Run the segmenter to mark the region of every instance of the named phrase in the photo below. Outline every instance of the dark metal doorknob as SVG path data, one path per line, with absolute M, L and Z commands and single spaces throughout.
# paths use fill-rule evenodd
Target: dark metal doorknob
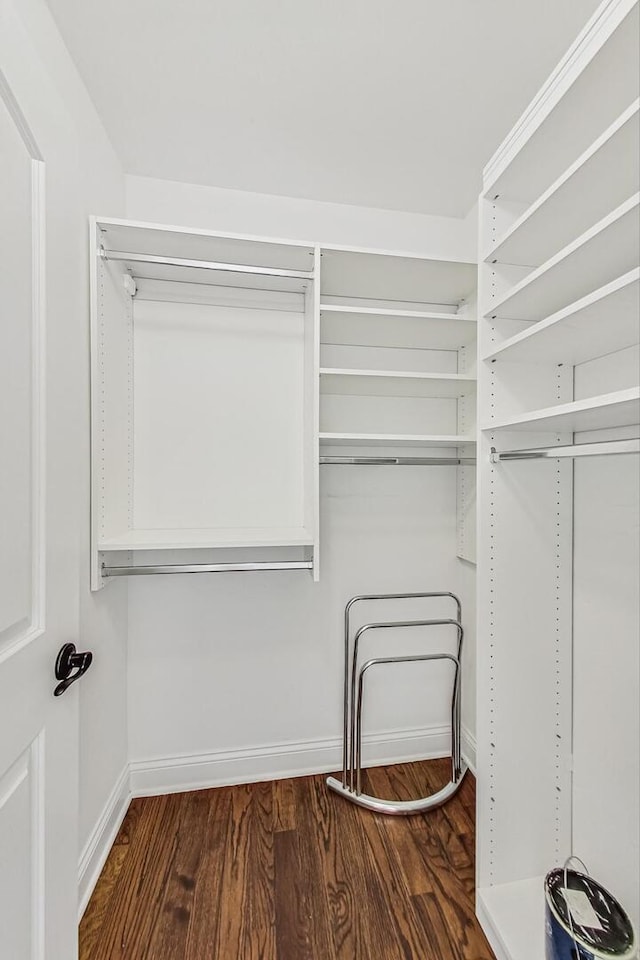
M 88 670 L 92 662 L 93 656 L 89 651 L 78 653 L 74 643 L 67 643 L 59 650 L 55 665 L 55 677 L 62 682 L 57 685 L 54 691 L 54 696 L 60 696 L 78 679 Z

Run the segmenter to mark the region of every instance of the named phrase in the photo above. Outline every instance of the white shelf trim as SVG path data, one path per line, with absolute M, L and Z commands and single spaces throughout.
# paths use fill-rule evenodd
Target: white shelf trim
M 397 434 L 343 433 L 320 432 L 320 442 L 328 446 L 333 444 L 338 445 L 350 444 L 357 445 L 369 445 L 373 446 L 386 445 L 447 447 L 455 447 L 475 442 L 475 437 L 467 435 L 431 435 Z
M 320 369 L 321 389 L 325 395 L 330 394 L 401 396 L 413 396 L 425 398 L 444 398 L 455 399 L 472 394 L 475 390 L 476 379 L 462 374 L 446 374 L 384 370 L 325 367 Z
M 490 433 L 511 430 L 544 430 L 561 429 L 567 431 L 594 430 L 640 423 L 640 387 L 631 388 L 537 410 L 481 427 L 482 431 Z
M 638 286 L 640 278 L 640 268 L 635 268 L 550 316 L 534 324 L 529 328 L 507 339 L 498 347 L 481 359 L 488 361 L 499 358 L 510 360 L 516 352 L 522 360 L 527 360 L 527 349 L 529 345 L 535 346 L 544 339 L 549 362 L 555 360 L 568 362 L 567 355 L 554 350 L 554 341 L 565 335 L 578 341 L 589 341 L 588 330 L 574 328 L 582 323 L 590 308 L 608 308 L 607 300 Z M 624 348 L 640 341 L 640 321 L 635 309 L 626 321 L 629 332 L 625 337 L 619 332 L 616 340 L 608 340 L 604 349 L 590 348 L 584 342 L 582 359 L 574 361 L 579 362 Z M 613 326 L 621 319 L 616 311 L 615 318 L 608 322 L 606 334 L 609 339 Z
M 492 262 L 496 260 L 512 263 L 518 262 L 508 257 L 512 240 L 526 241 L 526 237 L 537 229 L 536 225 L 540 214 L 550 216 L 560 216 L 553 206 L 560 208 L 567 191 L 562 188 L 571 187 L 573 178 L 578 174 L 582 176 L 588 175 L 591 161 L 597 160 L 603 148 L 615 143 L 616 137 L 634 117 L 637 119 L 640 106 L 640 100 L 636 99 L 586 151 L 539 197 L 521 215 L 498 239 L 486 255 L 485 262 Z M 617 171 L 611 170 L 613 178 Z
M 484 196 L 490 195 L 498 179 L 519 154 L 567 92 L 572 84 L 605 45 L 611 35 L 635 5 L 638 0 L 611 0 L 600 5 L 557 66 L 486 165 L 483 172 Z
M 450 313 L 414 310 L 357 306 L 344 305 L 320 302 L 320 313 L 336 313 L 375 316 L 394 318 L 409 318 L 431 320 L 444 320 L 454 322 L 475 322 L 456 313 Z
M 564 264 L 572 255 L 585 250 L 590 242 L 599 239 L 604 239 L 606 232 L 620 222 L 635 209 L 636 213 L 640 202 L 640 193 L 636 193 L 571 243 L 565 247 L 538 268 L 534 270 L 518 283 L 509 289 L 505 295 L 484 314 L 484 318 L 490 318 L 509 315 L 511 319 L 519 319 L 515 314 L 518 310 L 517 302 L 523 293 L 529 292 L 541 281 L 548 280 L 554 270 L 562 270 Z M 515 313 L 510 314 L 509 307 L 513 309 Z
M 263 547 L 276 546 L 313 546 L 315 538 L 302 528 L 245 528 L 218 528 L 198 529 L 134 529 L 100 540 L 98 544 L 98 551 L 133 550 L 144 550 Z

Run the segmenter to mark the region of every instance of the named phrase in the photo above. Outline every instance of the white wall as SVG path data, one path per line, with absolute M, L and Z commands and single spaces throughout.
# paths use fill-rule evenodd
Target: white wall
M 80 699 L 79 854 L 84 848 L 101 816 L 106 802 L 126 762 L 126 643 L 127 585 L 115 584 L 115 589 L 98 596 L 89 594 L 89 415 L 88 392 L 88 215 L 102 209 L 118 216 L 124 208 L 124 183 L 121 168 L 43 0 L 17 0 L 12 4 L 33 49 L 33 61 L 29 60 L 30 77 L 20 102 L 46 161 L 48 393 L 46 414 L 52 418 L 65 417 L 72 426 L 75 437 L 73 460 L 58 465 L 54 450 L 49 459 L 54 481 L 66 492 L 67 511 L 55 520 L 75 528 L 77 549 L 73 556 L 56 558 L 58 564 L 72 570 L 77 581 L 76 634 L 69 637 L 79 648 L 94 651 L 94 664 L 87 676 L 66 695 Z
M 477 255 L 477 215 L 475 206 L 465 219 L 423 215 L 251 193 L 135 176 L 126 176 L 127 216 L 132 219 L 205 229 L 260 235 L 304 241 L 400 251 L 453 260 L 475 262 Z
M 330 466 L 321 470 L 321 583 L 314 585 L 306 573 L 214 575 L 136 578 L 129 584 L 129 727 L 134 791 L 147 792 L 220 781 L 334 768 L 340 763 L 343 606 L 349 597 L 360 592 L 438 590 L 462 591 L 467 601 L 464 618 L 472 627 L 474 568 L 455 559 L 456 468 L 391 468 Z M 127 216 L 134 219 L 235 232 L 411 252 L 455 259 L 475 260 L 475 214 L 463 221 L 249 194 L 127 176 Z M 365 725 L 374 741 L 368 756 L 381 760 L 447 749 L 447 668 L 394 670 L 372 681 Z M 475 727 L 473 651 L 465 665 L 464 724 L 472 738 Z M 421 613 L 450 616 L 452 608 L 442 603 Z M 387 637 L 396 652 L 406 639 Z M 403 650 L 420 648 L 417 636 Z M 382 646 L 372 641 L 368 649 L 378 653 Z M 392 611 L 376 610 L 372 620 Z M 447 642 L 441 634 L 434 646 Z

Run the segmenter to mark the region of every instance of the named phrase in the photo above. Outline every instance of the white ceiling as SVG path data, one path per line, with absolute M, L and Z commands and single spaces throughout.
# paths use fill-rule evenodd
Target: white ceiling
M 465 216 L 477 197 L 483 166 L 598 4 L 596 0 L 292 0 L 48 0 L 60 30 L 128 173 L 265 193 L 451 216 Z

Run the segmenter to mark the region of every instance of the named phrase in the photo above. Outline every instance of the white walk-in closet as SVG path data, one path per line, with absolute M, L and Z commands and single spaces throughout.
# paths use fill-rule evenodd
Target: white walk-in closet
M 1 0 L 0 28 L 0 960 L 633 960 L 640 934 L 640 32 L 638 0 L 354 3 L 166 2 Z

